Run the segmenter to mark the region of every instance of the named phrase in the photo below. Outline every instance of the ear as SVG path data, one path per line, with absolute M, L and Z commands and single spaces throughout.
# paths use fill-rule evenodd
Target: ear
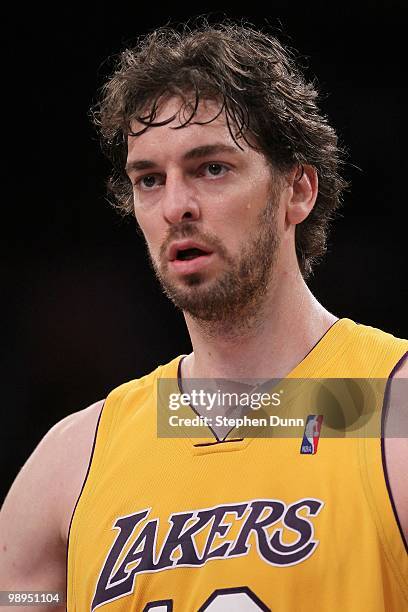
M 291 191 L 291 196 L 287 202 L 286 213 L 286 221 L 288 225 L 296 225 L 305 220 L 312 210 L 316 200 L 318 191 L 318 179 L 316 170 L 313 166 L 298 164 L 287 177 Z

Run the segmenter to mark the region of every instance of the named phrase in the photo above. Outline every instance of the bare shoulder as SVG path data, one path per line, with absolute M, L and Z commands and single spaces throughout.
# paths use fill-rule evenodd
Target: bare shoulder
M 38 590 L 51 588 L 55 589 L 64 588 L 67 533 L 73 510 L 86 476 L 98 420 L 104 401 L 99 401 L 85 409 L 67 416 L 51 428 L 38 445 L 18 474 L 4 502 L 0 515 L 0 572 L 7 582 L 4 588 L 34 588 Z
M 47 435 L 51 438 L 48 443 L 49 447 L 44 451 L 48 458 L 50 453 L 58 458 L 54 475 L 54 480 L 58 496 L 56 507 L 57 513 L 60 518 L 61 530 L 61 536 L 64 542 L 67 541 L 69 526 L 73 510 L 83 485 L 89 465 L 98 421 L 104 403 L 103 399 L 85 409 L 67 416 L 53 427 Z
M 394 374 L 389 386 L 387 417 L 384 444 L 387 469 L 390 486 L 401 527 L 408 543 L 408 473 L 406 467 L 408 463 L 408 441 L 406 429 L 408 418 L 408 358 L 406 357 Z

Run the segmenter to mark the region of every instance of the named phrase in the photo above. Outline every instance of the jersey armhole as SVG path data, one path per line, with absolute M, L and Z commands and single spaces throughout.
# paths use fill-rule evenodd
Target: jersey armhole
M 78 505 L 83 493 L 86 484 L 88 479 L 94 455 L 96 443 L 97 436 L 102 415 L 106 403 L 106 399 L 104 401 L 98 417 L 93 439 L 92 447 L 89 459 L 86 473 L 82 484 L 81 489 L 76 502 L 73 509 L 69 526 L 67 540 L 67 555 L 70 538 L 72 524 L 75 513 Z
M 389 481 L 385 455 L 384 438 L 384 429 L 389 406 L 388 402 L 392 380 L 396 372 L 408 354 L 406 352 L 394 366 L 387 380 L 379 416 L 381 420 L 381 429 L 380 438 L 367 435 L 359 439 L 360 455 L 360 466 L 364 490 L 384 553 L 385 557 L 404 598 L 408 601 L 408 557 L 406 553 L 407 547 L 396 509 Z
M 75 542 L 73 542 L 71 537 L 73 521 L 76 516 L 78 506 L 82 500 L 85 489 L 88 482 L 94 458 L 102 416 L 104 414 L 106 403 L 108 398 L 106 398 L 103 404 L 99 414 L 94 434 L 92 447 L 85 476 L 82 485 L 81 489 L 74 507 L 72 513 L 68 531 L 66 547 L 66 586 L 67 590 L 66 599 L 74 609 L 74 593 L 68 592 L 70 588 L 69 575 L 70 571 L 74 572 L 75 560 Z M 70 567 L 69 563 L 71 554 L 73 555 L 72 568 Z M 114 419 L 111 416 L 111 422 L 108 427 L 109 431 Z M 104 452 L 104 447 L 101 450 L 101 459 L 103 458 Z
M 408 357 L 408 350 L 401 358 L 394 367 L 387 381 L 384 397 L 381 416 L 381 455 L 383 471 L 386 487 L 396 523 L 398 527 L 403 545 L 407 554 L 408 554 L 408 544 L 404 535 L 396 507 L 389 479 L 385 448 L 386 423 L 390 406 L 389 404 L 391 384 L 395 374 Z

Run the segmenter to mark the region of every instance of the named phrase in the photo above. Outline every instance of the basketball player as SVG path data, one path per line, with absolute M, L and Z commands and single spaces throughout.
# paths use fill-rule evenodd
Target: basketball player
M 19 474 L 5 502 L 0 525 L 2 590 L 66 591 L 68 611 L 204 611 L 400 612 L 408 606 L 408 564 L 404 540 L 408 527 L 407 441 L 402 438 L 360 437 L 315 439 L 317 420 L 307 430 L 314 446 L 302 446 L 299 437 L 243 437 L 227 424 L 205 427 L 200 436 L 169 438 L 157 436 L 156 418 L 161 400 L 159 381 L 168 380 L 179 393 L 193 379 L 388 379 L 387 391 L 370 403 L 373 419 L 393 419 L 395 383 L 408 375 L 408 342 L 328 312 L 309 291 L 305 279 L 324 250 L 328 223 L 346 185 L 339 173 L 341 156 L 334 131 L 317 107 L 315 90 L 277 40 L 243 26 L 222 25 L 181 32 L 162 30 L 145 37 L 135 49 L 125 51 L 115 73 L 106 85 L 95 117 L 103 142 L 115 165 L 110 186 L 122 211 L 135 214 L 156 273 L 166 294 L 184 313 L 194 351 L 190 355 L 178 357 L 145 376 L 122 385 L 103 400 L 60 421 L 46 435 Z M 205 411 L 184 407 L 189 416 L 204 416 Z

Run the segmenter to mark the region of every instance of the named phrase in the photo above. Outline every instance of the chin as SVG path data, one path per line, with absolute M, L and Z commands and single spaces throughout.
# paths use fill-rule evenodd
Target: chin
M 168 275 L 161 275 L 162 281 L 167 287 L 177 292 L 182 291 L 186 288 L 191 287 L 208 287 L 211 280 L 209 277 L 208 273 L 200 272 L 193 272 L 195 273 L 185 274 L 183 276 L 171 277 Z
M 204 285 L 206 281 L 206 280 L 202 274 L 198 273 L 192 273 L 194 274 L 187 275 L 184 280 L 184 285 L 186 285 L 189 287 L 196 287 Z

